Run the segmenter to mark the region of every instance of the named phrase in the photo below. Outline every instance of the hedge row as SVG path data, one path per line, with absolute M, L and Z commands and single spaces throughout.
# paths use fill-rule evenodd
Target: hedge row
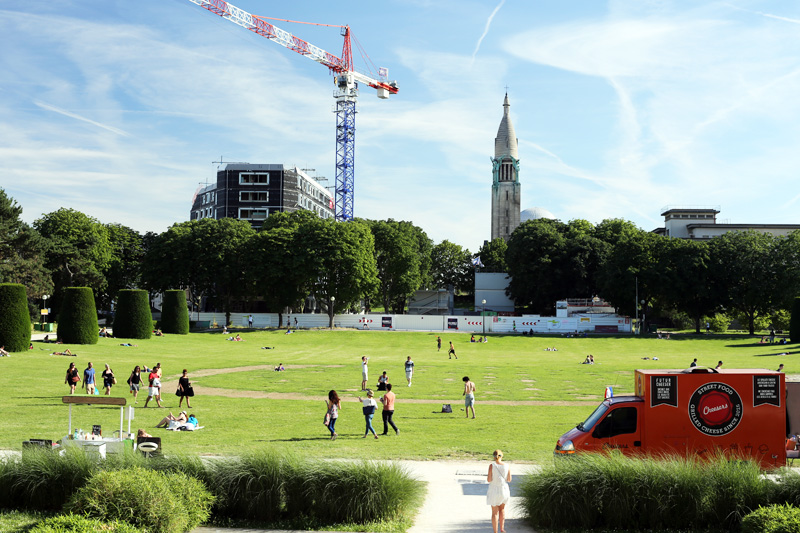
M 94 295 L 90 287 L 69 287 L 65 288 L 58 321 L 58 335 L 64 343 L 73 344 L 96 344 L 98 340 L 98 327 L 97 314 Z
M 113 325 L 113 333 L 115 338 L 140 339 L 149 339 L 152 335 L 153 322 L 148 292 L 140 289 L 127 289 L 119 291 Z
M 555 528 L 686 529 L 738 529 L 744 517 L 760 507 L 775 504 L 800 505 L 800 475 L 789 471 L 777 481 L 765 478 L 757 465 L 749 461 L 729 461 L 722 458 L 711 461 L 673 457 L 637 459 L 614 453 L 609 455 L 591 454 L 558 461 L 552 466 L 544 468 L 539 475 L 529 476 L 522 485 L 523 505 L 527 515 L 535 527 Z
M 302 459 L 290 454 L 266 451 L 218 461 L 201 461 L 196 457 L 168 457 L 145 459 L 139 454 L 128 453 L 98 461 L 73 448 L 62 456 L 46 450 L 28 450 L 19 458 L 8 457 L 0 461 L 0 507 L 12 509 L 83 511 L 117 504 L 115 499 L 102 503 L 111 494 L 119 494 L 120 499 L 152 502 L 152 498 L 129 494 L 113 480 L 122 472 L 134 468 L 144 468 L 162 473 L 177 474 L 199 482 L 209 488 L 215 502 L 210 513 L 216 519 L 244 520 L 264 524 L 292 521 L 321 526 L 345 523 L 365 523 L 382 520 L 403 520 L 419 506 L 425 488 L 401 467 L 391 464 L 372 462 L 338 462 Z M 92 510 L 92 516 L 131 521 L 123 516 Z M 74 500 L 84 491 L 93 496 L 91 505 Z M 135 504 L 131 501 L 125 509 Z
M 161 327 L 163 333 L 179 334 L 184 335 L 188 334 L 190 329 L 190 325 L 188 309 L 186 299 L 186 292 L 183 290 L 169 290 L 164 293 L 162 308 Z

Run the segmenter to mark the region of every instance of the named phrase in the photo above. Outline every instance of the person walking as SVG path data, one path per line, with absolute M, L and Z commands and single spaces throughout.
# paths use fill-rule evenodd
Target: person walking
M 127 382 L 129 385 L 130 392 L 134 397 L 134 404 L 138 403 L 137 399 L 140 388 L 141 380 L 141 370 L 139 365 L 136 365 L 128 379 Z
M 405 371 L 407 382 L 407 386 L 410 387 L 411 385 L 413 373 L 414 366 L 414 362 L 412 361 L 411 356 L 408 356 L 405 365 Z
M 437 352 L 441 350 L 441 346 L 442 342 L 440 336 L 437 336 Z
M 96 387 L 95 382 L 95 370 L 91 362 L 88 362 L 88 365 L 83 374 L 83 385 L 85 388 L 87 394 L 93 395 Z
M 472 410 L 472 418 L 475 419 L 475 411 L 474 406 L 475 402 L 474 393 L 476 389 L 475 384 L 469 380 L 469 376 L 464 376 L 462 379 L 464 383 L 464 390 L 463 395 L 465 398 L 465 414 L 468 418 L 470 409 Z
M 338 413 L 341 408 L 341 401 L 335 390 L 330 390 L 326 403 L 328 418 L 329 419 L 328 428 L 331 434 L 331 440 L 335 440 L 338 435 L 335 430 L 335 425 L 338 418 Z
M 449 352 L 448 350 L 449 359 L 452 359 L 453 355 L 456 359 L 458 359 L 452 341 L 449 341 Z
M 148 377 L 149 381 L 148 396 L 143 407 L 147 408 L 148 404 L 151 399 L 155 399 L 156 402 L 159 408 L 163 407 L 160 400 L 160 380 L 158 376 L 158 371 L 160 363 L 158 363 L 156 368 L 151 370 Z
M 176 393 L 180 397 L 179 404 L 179 409 L 185 397 L 187 403 L 187 408 L 191 408 L 190 402 L 190 398 L 194 396 L 194 392 L 187 374 L 188 373 L 187 369 L 183 369 L 182 375 L 179 379 L 178 383 L 178 387 Z
M 372 422 L 377 405 L 374 399 L 374 395 L 373 390 L 367 389 L 366 394 L 366 398 L 359 397 L 358 400 L 362 402 L 362 412 L 365 418 L 366 425 L 365 434 L 362 438 L 366 438 L 370 432 L 373 434 L 375 439 L 379 438 L 373 427 Z
M 80 378 L 78 370 L 74 363 L 70 363 L 67 371 L 66 376 L 65 383 L 70 386 L 70 395 L 74 394 L 77 383 L 80 382 Z
M 510 498 L 510 490 L 508 484 L 512 478 L 509 466 L 502 462 L 503 454 L 501 450 L 498 449 L 493 452 L 494 461 L 490 464 L 487 475 L 489 485 L 486 498 L 486 502 L 491 508 L 492 513 L 491 517 L 493 533 L 504 532 L 505 506 L 508 502 Z
M 369 360 L 366 356 L 362 356 L 362 382 L 361 387 L 362 385 L 362 391 L 367 390 L 368 372 L 368 360 Z
M 248 324 L 249 328 L 252 328 L 253 326 L 253 316 L 251 313 L 248 317 Z
M 101 374 L 103 381 L 103 385 L 105 389 L 105 395 L 110 395 L 110 391 L 116 380 L 112 370 L 108 364 L 105 364 L 105 370 Z
M 397 435 L 399 434 L 399 430 L 393 421 L 394 405 L 396 397 L 392 391 L 392 385 L 389 383 L 386 388 L 387 392 L 379 399 L 383 405 L 382 415 L 383 425 L 383 431 L 382 435 L 388 435 L 388 426 L 391 425 Z

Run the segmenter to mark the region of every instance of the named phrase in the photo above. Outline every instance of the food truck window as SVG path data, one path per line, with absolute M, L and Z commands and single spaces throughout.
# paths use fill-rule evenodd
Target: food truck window
M 636 432 L 637 426 L 637 407 L 623 407 L 611 411 L 597 426 L 591 435 L 595 438 L 608 438 L 623 434 L 627 434 Z
M 584 431 L 590 431 L 597 422 L 605 415 L 608 410 L 608 405 L 604 402 L 599 405 L 595 410 L 587 419 L 587 420 L 577 425 L 577 429 Z

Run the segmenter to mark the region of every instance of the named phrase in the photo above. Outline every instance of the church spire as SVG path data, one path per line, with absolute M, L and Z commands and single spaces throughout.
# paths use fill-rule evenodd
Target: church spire
M 499 158 L 503 156 L 511 156 L 518 159 L 518 141 L 515 132 L 514 127 L 509 115 L 510 105 L 507 92 L 504 99 L 504 114 L 500 124 L 495 142 L 495 158 Z

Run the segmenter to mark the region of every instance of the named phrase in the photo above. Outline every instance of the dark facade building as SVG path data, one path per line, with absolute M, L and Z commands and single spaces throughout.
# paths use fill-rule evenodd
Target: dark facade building
M 259 229 L 270 214 L 278 212 L 290 212 L 302 209 L 312 211 L 322 218 L 334 217 L 334 194 L 324 187 L 315 179 L 296 167 L 288 168 L 281 164 L 254 164 L 232 163 L 226 165 L 225 169 L 217 171 L 217 181 L 198 190 L 193 200 L 190 216 L 191 220 L 206 218 L 233 218 L 249 221 L 254 228 Z

